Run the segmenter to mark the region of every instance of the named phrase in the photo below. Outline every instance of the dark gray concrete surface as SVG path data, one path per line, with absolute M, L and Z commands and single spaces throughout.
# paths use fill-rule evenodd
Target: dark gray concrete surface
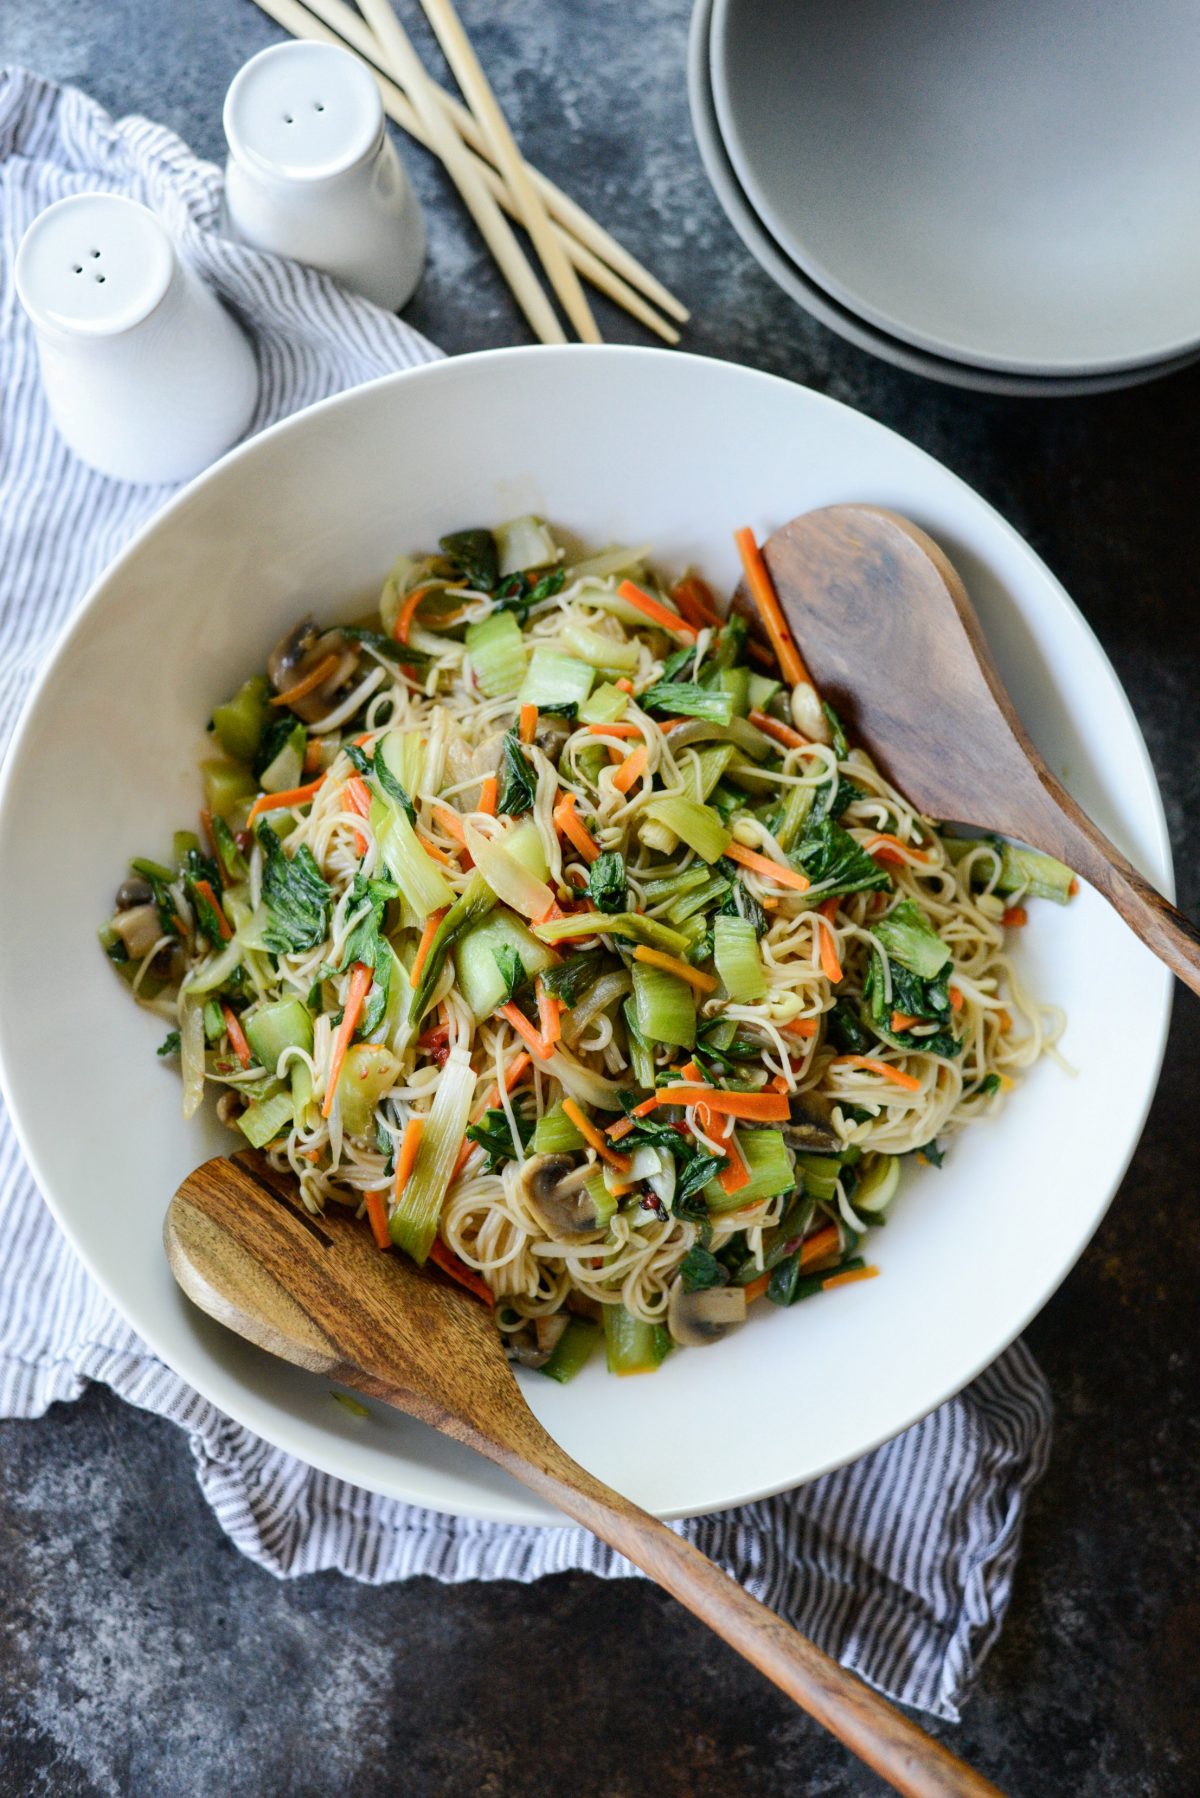
M 178 1431 L 97 1392 L 36 1422 L 0 1425 L 0 1794 L 254 1798 L 364 1794 L 706 1798 L 869 1794 L 883 1789 L 682 1611 L 651 1589 L 562 1575 L 534 1587 L 405 1585 L 370 1591 L 331 1574 L 282 1585 L 244 1563 L 202 1505 Z M 462 0 L 462 12 L 527 152 L 658 270 L 695 309 L 688 347 L 777 372 L 852 404 L 908 435 L 966 477 L 1031 540 L 1086 612 L 1123 678 L 1150 744 L 1170 813 L 1183 904 L 1200 904 L 1200 832 L 1197 435 L 1200 373 L 1099 399 L 1032 403 L 962 395 L 897 372 L 844 344 L 794 309 L 742 250 L 707 187 L 691 137 L 684 90 L 685 0 Z M 960 1727 L 937 1732 L 1021 1798 L 1189 1798 L 1200 1789 L 1200 1599 L 1196 1591 L 1198 1491 L 1196 1075 L 1200 1009 L 1180 994 L 1163 1082 L 1142 1145 L 1111 1213 L 1078 1267 L 1029 1332 L 1059 1408 L 1054 1465 L 1034 1497 L 1011 1616 Z M 0 56 L 84 87 L 114 112 L 141 111 L 171 124 L 203 154 L 221 155 L 220 98 L 240 62 L 279 34 L 248 0 L 0 0 Z M 450 352 L 525 340 L 522 324 L 439 169 L 414 146 L 404 151 L 430 219 L 431 267 L 409 316 Z M 600 307 L 608 335 L 637 341 L 638 328 Z M 401 0 L 414 37 L 430 46 L 415 0 Z M 1111 1048 L 1120 1053 L 1118 995 Z

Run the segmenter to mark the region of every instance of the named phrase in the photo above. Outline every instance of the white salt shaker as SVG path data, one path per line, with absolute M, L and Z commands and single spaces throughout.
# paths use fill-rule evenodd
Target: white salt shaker
M 223 123 L 230 152 L 226 172 L 226 220 L 230 235 L 251 246 L 303 262 L 329 274 L 389 311 L 399 310 L 411 296 L 424 268 L 425 225 L 416 198 L 385 126 L 382 99 L 373 77 L 359 60 L 336 46 L 299 41 L 274 45 L 255 56 L 240 71 L 227 91 Z
M 46 399 L 61 436 L 81 459 L 109 476 L 136 482 L 182 482 L 200 471 L 243 435 L 258 399 L 258 375 L 253 350 L 237 324 L 198 275 L 181 260 L 165 228 L 150 210 L 120 195 L 86 192 L 53 203 L 28 227 L 17 254 L 15 276 L 18 297 L 34 325 Z

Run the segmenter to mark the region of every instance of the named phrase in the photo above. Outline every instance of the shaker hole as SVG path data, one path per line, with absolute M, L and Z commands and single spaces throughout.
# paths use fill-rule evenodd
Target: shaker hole
M 78 275 L 83 273 L 83 265 L 73 265 L 73 272 Z
M 284 115 L 284 122 L 289 125 L 294 124 L 294 119 L 293 115 Z
M 106 276 L 103 274 L 97 274 L 94 278 L 98 284 L 103 284 L 106 280 Z
M 93 259 L 98 259 L 101 255 L 101 251 L 98 249 L 94 249 L 89 253 Z
M 323 113 L 325 109 L 324 103 L 319 102 L 315 102 L 315 111 L 319 113 Z

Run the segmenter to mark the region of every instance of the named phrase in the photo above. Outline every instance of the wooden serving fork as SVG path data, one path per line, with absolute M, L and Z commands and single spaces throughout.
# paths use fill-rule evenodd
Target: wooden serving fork
M 681 1602 L 908 1798 L 1004 1798 L 995 1788 L 862 1682 L 751 1596 L 675 1531 L 595 1479 L 556 1444 L 528 1409 L 489 1310 L 431 1268 L 421 1270 L 397 1254 L 381 1253 L 363 1224 L 341 1210 L 315 1219 L 301 1206 L 293 1181 L 252 1150 L 206 1162 L 183 1182 L 167 1211 L 163 1234 L 171 1270 L 186 1295 L 213 1318 L 273 1354 L 388 1403 L 476 1450 L 617 1550 Z

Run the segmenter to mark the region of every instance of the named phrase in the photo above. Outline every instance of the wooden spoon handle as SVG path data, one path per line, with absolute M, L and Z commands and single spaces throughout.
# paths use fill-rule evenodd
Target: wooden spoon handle
M 1035 846 L 1055 855 L 1094 886 L 1109 902 L 1147 947 L 1183 982 L 1200 995 L 1200 930 L 1156 889 L 1091 820 L 1042 763 L 1037 768 L 1048 803 Z
M 536 1421 L 514 1384 L 514 1403 L 494 1407 L 486 1418 L 430 1417 L 443 1431 L 475 1448 L 545 1500 L 617 1550 L 694 1614 L 907 1798 L 1005 1798 L 1000 1790 L 904 1716 L 902 1712 L 753 1597 L 674 1530 L 600 1482 L 570 1458 Z M 334 1369 L 337 1378 L 387 1402 L 390 1383 L 354 1365 Z M 411 1410 L 410 1394 L 394 1389 L 395 1402 Z
M 771 1611 L 667 1525 L 612 1494 L 610 1503 L 576 1490 L 558 1490 L 554 1501 L 664 1588 L 907 1798 L 1002 1798 L 998 1788 L 940 1744 L 874 1690 Z

